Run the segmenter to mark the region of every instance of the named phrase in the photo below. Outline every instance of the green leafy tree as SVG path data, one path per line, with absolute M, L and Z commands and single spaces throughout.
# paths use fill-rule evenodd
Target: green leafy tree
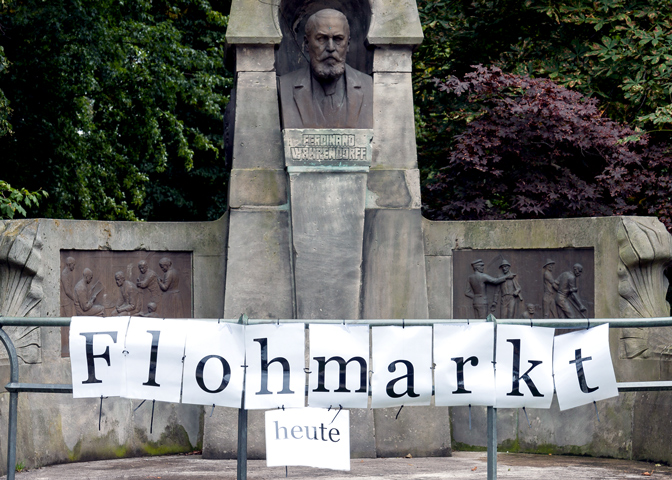
M 14 188 L 5 181 L 0 180 L 0 219 L 13 219 L 17 213 L 25 217 L 27 214 L 26 208 L 36 207 L 39 206 L 39 200 L 48 197 L 47 192 L 39 191 L 30 192 L 24 188 Z
M 550 2 L 530 1 L 531 8 L 545 13 L 557 23 L 558 37 L 569 30 L 575 31 L 581 29 L 586 33 L 568 45 L 557 41 L 554 51 L 557 56 L 552 60 L 527 60 L 528 70 L 536 74 L 547 75 L 560 84 L 576 87 L 583 92 L 601 99 L 611 117 L 641 128 L 657 131 L 668 131 L 672 124 L 672 10 L 669 0 L 574 0 L 562 2 Z
M 51 217 L 94 219 L 128 219 L 179 220 L 217 218 L 225 209 L 226 181 L 222 144 L 222 120 L 232 80 L 224 67 L 224 48 L 227 17 L 223 12 L 226 4 L 201 0 L 185 0 L 120 2 L 112 0 L 7 0 L 0 12 L 0 39 L 11 68 L 0 80 L 0 88 L 12 104 L 11 122 L 14 134 L 0 138 L 0 149 L 3 153 L 3 175 L 7 180 L 33 189 L 42 188 L 50 193 L 50 201 L 41 203 L 39 214 Z

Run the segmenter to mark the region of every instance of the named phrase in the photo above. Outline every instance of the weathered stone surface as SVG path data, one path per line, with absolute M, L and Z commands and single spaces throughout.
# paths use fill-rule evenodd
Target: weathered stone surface
M 226 39 L 229 44 L 276 44 L 280 43 L 282 36 L 278 27 L 277 3 L 271 2 L 260 2 L 256 1 L 252 2 L 245 0 L 232 0 L 231 9 L 226 35 Z
M 330 318 L 359 319 L 359 303 L 361 283 L 362 239 L 364 224 L 365 190 L 366 174 L 360 173 L 349 174 L 333 173 L 301 173 L 290 175 L 292 218 L 292 234 L 294 257 L 294 274 L 297 304 L 297 318 L 308 318 L 313 319 Z
M 376 434 L 376 448 L 378 457 L 398 457 L 410 454 L 414 457 L 441 456 L 451 456 L 450 420 L 448 407 L 421 406 L 405 407 L 400 412 L 398 408 L 391 408 L 373 409 L 374 414 Z
M 672 409 L 672 398 L 669 392 L 641 392 L 636 394 L 633 423 L 632 458 L 639 460 L 653 460 L 668 463 L 672 462 L 672 452 L 669 447 L 672 441 L 672 417 L 669 413 Z
M 236 169 L 231 170 L 229 189 L 229 207 L 233 209 L 242 207 L 259 206 L 279 206 L 287 203 L 287 178 L 285 170 L 257 169 Z
M 0 222 L 0 315 L 9 316 L 18 316 L 39 315 L 39 304 L 44 298 L 42 287 L 43 279 L 40 270 L 42 259 L 42 241 L 38 231 L 38 220 L 17 220 L 10 222 Z
M 364 240 L 364 252 L 362 302 L 362 318 L 370 319 L 383 318 L 427 318 L 428 314 L 424 251 L 421 233 L 421 215 L 419 210 L 403 210 L 371 209 L 366 211 L 366 218 Z
M 623 317 L 664 317 L 669 315 L 669 304 L 658 292 L 667 291 L 669 281 L 663 272 L 672 260 L 672 239 L 662 223 L 652 218 L 644 218 L 626 217 L 618 231 L 620 265 L 618 270 L 620 305 Z M 623 329 L 621 351 L 626 358 L 651 358 L 671 360 L 672 328 L 655 328 Z
M 230 231 L 228 249 L 228 273 L 226 281 L 224 317 L 235 318 L 245 312 L 250 318 L 293 318 L 293 312 L 289 236 L 289 216 L 287 210 L 269 210 L 249 211 L 231 210 Z
M 40 267 L 42 262 L 42 241 L 38 231 L 38 220 L 18 220 L 17 221 L 0 223 L 0 316 L 38 316 L 44 296 L 42 287 L 43 279 Z M 13 342 L 20 362 L 32 364 L 41 363 L 41 337 L 38 327 L 4 327 Z M 0 364 L 8 365 L 8 358 L 3 347 L 0 351 Z M 4 390 L 4 382 L 0 388 Z
M 437 222 L 424 221 L 425 250 L 427 257 L 428 287 L 432 316 L 446 313 L 447 302 L 438 298 L 440 290 L 451 284 L 453 255 L 455 250 L 530 249 L 594 249 L 595 318 L 619 318 L 636 315 L 633 304 L 645 309 L 661 304 L 665 296 L 665 283 L 662 279 L 662 270 L 669 253 L 669 235 L 656 219 L 621 217 L 525 221 Z M 509 438 L 502 439 L 501 428 L 499 438 L 505 447 L 518 445 L 521 451 L 590 454 L 625 458 L 637 452 L 638 458 L 664 460 L 655 444 L 667 441 L 664 429 L 669 413 L 668 405 L 653 396 L 646 396 L 636 403 L 634 394 L 621 394 L 616 398 L 597 403 L 601 420 L 598 424 L 594 406 L 588 405 L 560 413 L 555 399 L 551 410 L 528 410 L 532 429 L 528 427 L 523 412 L 519 410 L 515 419 L 520 429 Z M 632 333 L 613 328 L 610 332 L 610 348 L 618 381 L 653 381 L 672 377 L 672 362 L 660 360 L 659 355 L 649 359 L 627 359 L 621 338 Z M 474 435 L 486 439 L 485 425 L 477 422 L 474 426 L 475 433 L 470 434 L 454 429 L 454 437 L 457 442 L 474 445 Z M 464 412 L 453 408 L 454 422 L 459 420 L 456 415 L 466 416 Z M 638 431 L 633 431 L 639 420 L 643 427 Z M 642 271 L 638 270 L 638 257 L 642 258 Z M 650 431 L 655 439 L 649 442 L 646 438 Z
M 417 168 L 417 157 L 412 92 L 411 73 L 374 73 L 374 131 L 372 168 L 378 167 L 399 168 Z
M 147 402 L 135 412 L 141 401 L 111 397 L 104 400 L 101 421 L 101 431 L 98 430 L 100 399 L 73 399 L 71 395 L 55 394 L 19 394 L 17 458 L 29 468 L 56 463 L 154 454 L 185 453 L 201 448 L 203 435 L 201 423 L 203 407 L 199 406 L 156 402 L 153 426 L 150 434 L 152 403 Z M 47 364 L 28 366 L 21 370 L 21 381 L 31 383 L 71 383 L 69 360 L 64 360 Z M 8 412 L 9 394 L 4 392 L 0 397 L 0 415 L 6 425 Z M 0 450 L 0 470 L 6 474 L 6 447 Z
M 487 447 L 487 425 L 487 407 L 477 406 L 471 406 L 471 430 L 469 426 L 469 407 L 450 407 L 451 425 L 451 433 L 456 450 L 469 450 L 480 447 Z M 518 433 L 518 409 L 497 409 L 497 439 L 499 451 L 505 451 L 513 445 Z
M 429 318 L 434 319 L 443 319 L 452 318 L 453 307 L 452 290 L 452 262 L 450 257 L 434 256 L 425 256 Z
M 220 407 L 215 409 L 211 417 L 209 410 L 205 416 L 205 431 L 203 447 L 203 457 L 207 459 L 237 459 L 238 410 L 233 408 L 224 408 Z M 248 434 L 247 453 L 249 459 L 265 459 L 265 423 L 263 410 L 249 410 L 248 415 Z
M 555 395 L 550 409 L 526 409 L 531 426 L 529 427 L 523 411 L 518 409 L 518 441 L 521 451 L 535 453 L 572 454 L 588 454 L 596 456 L 608 456 L 618 458 L 629 458 L 631 453 L 632 423 L 632 394 L 621 394 L 620 396 L 597 403 L 600 419 L 599 423 L 593 403 L 560 412 Z
M 386 45 L 375 48 L 374 55 L 373 72 L 387 72 L 408 73 L 412 72 L 412 63 L 411 59 L 412 53 L 412 47 L 408 45 Z
M 274 45 L 236 45 L 236 72 L 271 72 L 275 70 L 274 64 L 275 62 Z
M 284 164 L 276 81 L 275 72 L 241 72 L 237 74 L 234 142 L 233 151 L 233 168 L 249 169 L 254 168 L 283 169 Z
M 46 394 L 20 394 L 18 457 L 28 467 L 74 460 L 175 452 L 187 452 L 199 447 L 202 440 L 202 406 L 156 403 L 153 431 L 150 435 L 151 401 L 133 414 L 133 409 L 140 402 L 111 397 L 103 402 L 102 430 L 98 431 L 98 409 L 101 401 L 94 399 L 74 399 L 68 395 Z M 34 270 L 42 277 L 43 298 L 36 307 L 26 312 L 29 316 L 60 316 L 60 250 L 167 250 L 191 252 L 193 261 L 193 311 L 195 316 L 209 318 L 221 317 L 223 310 L 222 287 L 226 272 L 225 240 L 228 232 L 228 215 L 217 221 L 197 223 L 102 222 L 62 220 L 29 220 L 36 228 L 35 238 L 41 238 L 40 260 L 34 267 L 30 266 L 34 248 L 14 250 L 15 258 L 26 258 L 26 272 Z M 39 328 L 41 364 L 21 366 L 20 381 L 30 383 L 71 383 L 69 358 L 61 358 L 61 328 Z M 8 394 L 0 395 L 1 429 L 6 432 Z M 26 221 L 0 222 L 0 231 L 11 231 Z M 0 374 L 7 378 L 7 366 L 1 368 Z M 4 471 L 6 463 L 3 459 L 0 468 Z
M 374 422 L 374 413 L 373 409 L 350 409 L 350 428 L 351 458 L 375 458 L 377 455 L 376 448 Z
M 432 222 L 424 219 L 423 226 L 426 256 L 451 256 L 454 249 L 520 249 L 522 245 L 526 248 L 595 248 L 595 285 L 601 286 L 595 290 L 595 318 L 619 318 L 618 278 L 616 273 L 618 268 L 618 250 L 616 234 L 623 217 L 604 217 L 598 218 L 495 221 L 469 222 Z
M 416 2 L 411 0 L 404 0 L 400 1 L 390 0 L 375 0 L 371 1 L 373 13 L 370 29 L 366 40 L 372 45 L 393 44 L 419 45 L 423 39 L 423 35 L 418 13 Z
M 370 170 L 367 181 L 368 196 L 367 201 L 367 208 L 410 208 L 413 202 L 405 173 L 405 170 Z

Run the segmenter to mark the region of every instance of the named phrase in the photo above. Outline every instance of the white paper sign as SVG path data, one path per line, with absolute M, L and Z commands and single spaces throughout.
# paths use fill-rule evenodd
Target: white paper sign
M 616 381 L 609 348 L 609 325 L 605 324 L 588 330 L 578 331 L 569 333 L 555 337 L 554 354 L 554 376 L 556 389 L 560 410 L 565 410 L 596 401 L 618 396 L 618 389 Z
M 266 454 L 267 466 L 305 466 L 338 470 L 350 470 L 349 410 L 333 410 L 309 408 L 298 408 L 296 409 L 275 410 L 265 411 Z
M 310 336 L 310 373 L 309 382 L 308 405 L 312 407 L 320 407 L 367 408 L 368 402 L 369 326 L 365 325 L 337 325 L 311 324 L 309 328 Z
M 373 364 L 372 383 L 372 408 L 377 408 L 404 405 L 430 405 L 432 390 L 432 327 L 426 326 L 404 327 L 372 327 L 372 359 Z
M 129 353 L 126 356 L 126 389 L 122 392 L 122 396 L 128 398 L 154 400 L 178 403 L 180 399 L 184 351 L 186 338 L 187 321 L 183 320 L 140 317 L 132 317 L 129 326 L 126 338 L 125 350 Z
M 278 325 L 247 325 L 245 335 L 247 372 L 246 376 L 245 409 L 258 409 L 283 407 L 288 408 L 305 406 L 305 369 L 304 359 L 305 337 L 303 324 L 284 324 Z
M 550 408 L 553 396 L 552 357 L 553 339 L 555 330 L 550 328 L 504 325 L 499 325 L 497 329 L 496 366 L 496 408 L 518 408 L 522 407 L 543 408 Z
M 470 405 L 491 406 L 495 405 L 495 376 L 492 362 L 494 357 L 494 323 L 477 323 L 470 325 L 450 325 L 438 324 L 434 326 L 435 397 L 435 405 L 440 406 L 449 406 Z
M 72 318 L 70 328 L 69 338 L 73 391 L 73 397 L 78 398 L 108 396 L 119 396 L 125 384 L 123 346 L 129 317 L 106 318 L 81 316 Z
M 205 405 L 214 405 L 241 408 L 245 358 L 244 326 L 238 324 L 210 322 L 206 321 L 192 320 L 189 324 L 189 329 L 186 342 L 182 394 L 182 403 Z

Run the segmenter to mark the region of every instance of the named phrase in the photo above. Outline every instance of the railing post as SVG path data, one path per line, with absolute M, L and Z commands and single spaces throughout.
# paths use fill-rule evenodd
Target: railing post
M 496 480 L 497 476 L 497 409 L 493 407 L 487 407 L 487 480 Z
M 487 409 L 487 480 L 496 480 L 497 476 L 497 409 L 489 406 Z M 496 373 L 496 356 L 497 334 L 497 321 L 493 314 L 488 314 L 486 321 L 494 323 L 494 330 L 493 361 L 492 359 L 493 367 Z
M 16 450 L 17 428 L 18 402 L 18 391 L 10 391 L 9 398 L 8 442 L 7 461 L 7 480 L 14 480 L 16 467 Z M 18 359 L 14 345 L 7 333 L 0 326 L 0 340 L 4 345 L 8 354 L 10 365 L 10 383 L 18 383 L 19 378 L 18 363 Z
M 247 480 L 247 455 L 248 419 L 248 412 L 245 408 L 245 391 L 247 366 L 244 370 L 241 406 L 238 413 L 237 466 L 237 480 Z M 247 315 L 243 314 L 239 319 L 239 323 L 247 326 L 248 320 Z M 248 364 L 246 360 L 244 364 Z

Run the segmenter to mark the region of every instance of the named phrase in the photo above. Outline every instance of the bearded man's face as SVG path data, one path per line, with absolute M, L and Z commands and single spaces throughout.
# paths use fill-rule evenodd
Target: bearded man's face
M 305 43 L 309 54 L 312 72 L 319 80 L 330 81 L 338 79 L 345 72 L 345 62 L 349 44 L 349 26 L 343 17 L 334 15 L 317 16 L 311 32 L 306 33 Z

